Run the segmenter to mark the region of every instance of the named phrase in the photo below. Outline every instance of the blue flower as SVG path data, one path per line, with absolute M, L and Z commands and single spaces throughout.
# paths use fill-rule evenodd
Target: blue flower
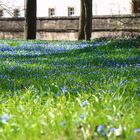
M 117 128 L 110 128 L 109 132 L 114 132 L 116 129 Z
M 64 87 L 64 85 L 61 89 L 62 93 L 66 93 L 67 91 L 67 87 Z
M 8 123 L 6 122 L 10 119 L 9 118 L 8 114 L 5 114 L 1 116 L 1 122 L 4 123 Z
M 126 79 L 123 80 L 119 82 L 121 83 L 118 84 L 123 85 L 128 81 Z
M 140 133 L 140 128 L 135 128 L 134 131 L 134 133 Z
M 102 136 L 106 136 L 106 134 L 104 131 L 102 132 L 101 133 Z
M 82 119 L 85 119 L 86 117 L 86 113 L 85 115 L 84 113 L 80 115 L 81 120 Z
M 136 67 L 139 68 L 140 66 L 139 62 L 138 64 L 137 62 Z
M 49 78 L 47 77 L 49 76 L 44 76 L 45 79 Z
M 90 103 L 86 100 L 87 101 L 82 102 L 81 106 L 82 108 L 86 106 L 86 105 Z
M 97 128 L 97 132 L 100 133 L 104 131 L 102 130 L 106 127 L 103 125 L 99 125 Z
M 98 126 L 96 131 L 104 137 L 105 135 L 106 137 L 106 132 L 104 130 L 105 126 L 104 125 L 100 125 Z
M 62 126 L 65 126 L 67 124 L 65 123 L 67 122 L 64 121 L 60 122 L 61 127 Z

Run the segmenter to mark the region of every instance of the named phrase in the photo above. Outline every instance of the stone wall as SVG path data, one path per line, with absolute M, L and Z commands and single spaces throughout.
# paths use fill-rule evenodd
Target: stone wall
M 93 19 L 92 38 L 104 37 L 113 36 L 129 36 L 136 35 L 140 34 L 140 15 L 118 15 L 114 16 L 94 16 Z M 37 39 L 46 40 L 75 40 L 77 39 L 78 31 L 78 17 L 55 17 L 53 18 L 38 18 L 37 23 Z M 0 18 L 0 38 L 3 39 L 11 38 L 9 39 L 18 38 L 24 39 L 23 38 L 23 34 L 24 18 Z

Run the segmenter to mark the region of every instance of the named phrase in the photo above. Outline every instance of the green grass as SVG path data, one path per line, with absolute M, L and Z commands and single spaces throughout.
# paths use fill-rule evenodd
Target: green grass
M 75 49 L 62 52 L 58 52 L 47 55 L 44 54 L 44 50 L 41 50 L 41 53 L 32 55 L 25 55 L 18 50 L 4 50 L 4 46 L 0 51 L 0 140 L 83 140 L 89 139 L 90 140 L 117 140 L 139 140 L 140 138 L 140 59 L 140 53 L 139 42 L 136 40 L 112 40 L 110 43 L 96 47 L 90 45 L 97 41 L 89 42 L 89 47 Z M 18 49 L 19 45 L 31 43 L 36 44 L 50 44 L 62 46 L 60 42 L 33 41 L 29 42 L 21 41 L 1 40 L 0 44 L 8 44 L 11 48 Z M 80 44 L 82 42 L 62 42 L 63 43 L 70 45 Z

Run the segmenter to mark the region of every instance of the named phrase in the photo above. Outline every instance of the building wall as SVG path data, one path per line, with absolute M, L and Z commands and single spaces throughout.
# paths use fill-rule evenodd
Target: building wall
M 127 14 L 131 14 L 131 0 L 92 0 L 94 1 L 93 4 L 93 15 L 112 15 Z
M 37 14 L 38 17 L 48 17 L 48 9 L 50 8 L 54 8 L 56 12 L 55 16 L 68 16 L 68 7 L 73 7 L 75 8 L 75 12 L 74 16 L 79 16 L 80 10 L 80 0 L 37 0 L 38 7 Z M 127 14 L 131 14 L 131 1 L 133 0 L 93 0 L 93 15 L 110 15 Z M 24 0 L 1 0 L 0 5 L 2 4 L 7 5 L 6 7 L 9 12 L 6 12 L 5 10 L 4 15 L 6 17 L 11 17 L 13 12 L 13 9 L 18 8 L 21 12 L 20 11 L 20 16 L 23 17 L 24 15 Z
M 121 15 L 117 16 L 94 16 L 92 21 L 93 25 L 92 32 L 92 38 L 106 37 L 113 36 L 111 37 L 120 36 L 126 36 L 139 35 L 140 33 L 140 15 Z M 63 17 L 59 18 L 58 17 L 54 18 L 38 18 L 37 23 L 37 39 L 46 40 L 76 40 L 78 35 L 78 25 L 79 21 L 78 17 Z M 23 31 L 24 19 L 22 18 L 16 19 L 18 18 L 3 18 L 1 19 L 0 20 L 0 38 L 3 39 L 3 38 L 8 39 L 8 38 L 13 39 L 18 38 L 23 39 L 24 33 L 23 35 Z

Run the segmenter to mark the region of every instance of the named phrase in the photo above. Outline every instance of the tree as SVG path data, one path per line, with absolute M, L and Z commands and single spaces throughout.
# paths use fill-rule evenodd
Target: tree
M 137 1 L 138 0 L 132 0 L 132 13 L 135 14 L 138 12 Z
M 25 5 L 25 24 L 24 31 L 25 39 L 36 39 L 36 21 L 37 23 L 36 19 L 37 5 L 37 1 L 35 0 L 26 0 Z
M 79 29 L 78 40 L 84 40 L 85 38 L 84 28 L 85 26 L 85 13 L 84 0 L 80 0 L 80 11 L 79 24 Z
M 81 40 L 86 39 L 84 40 L 89 40 L 91 39 L 92 27 L 92 0 L 81 0 L 80 3 L 81 1 L 80 7 L 81 7 L 80 11 L 79 26 L 79 32 L 78 39 Z
M 92 0 L 84 0 L 85 2 L 85 38 L 86 40 L 90 40 L 92 31 Z

